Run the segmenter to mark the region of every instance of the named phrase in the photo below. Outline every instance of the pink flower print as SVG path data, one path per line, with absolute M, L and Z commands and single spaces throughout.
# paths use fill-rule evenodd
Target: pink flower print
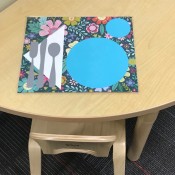
M 87 17 L 87 20 L 91 20 L 93 18 L 91 17 Z
M 42 29 L 39 33 L 40 36 L 45 36 L 50 35 L 60 28 L 61 27 L 64 26 L 66 30 L 68 28 L 66 27 L 68 26 L 64 25 L 61 26 L 62 22 L 60 20 L 56 20 L 54 24 L 53 24 L 52 20 L 48 20 L 47 22 L 46 20 L 46 25 L 42 25 L 40 28 Z M 63 34 L 67 35 L 68 33 L 65 29 L 65 33 Z
M 127 35 L 127 38 L 131 39 L 130 38 L 132 37 L 133 33 L 132 31 Z
M 64 86 L 61 86 L 61 90 L 63 91 L 64 90 Z
M 48 80 L 48 79 L 44 74 L 44 85 Z
M 133 90 L 132 88 L 132 92 L 136 92 L 138 91 L 134 88 Z
M 23 71 L 20 71 L 20 78 L 26 77 L 25 76 L 25 71 L 21 70 Z
M 97 24 L 93 23 L 89 24 L 86 28 L 87 32 L 90 33 L 97 33 L 99 29 L 99 26 Z
M 105 36 L 107 39 L 111 39 L 113 37 L 107 33 L 106 32 Z
M 135 73 L 136 71 L 136 69 L 132 67 L 131 66 L 130 71 L 131 73 Z
M 24 40 L 24 44 L 29 44 L 30 43 L 30 39 L 26 37 Z

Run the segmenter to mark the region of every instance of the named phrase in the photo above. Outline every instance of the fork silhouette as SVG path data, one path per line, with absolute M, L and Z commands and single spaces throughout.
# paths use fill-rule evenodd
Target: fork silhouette
M 28 88 L 32 88 L 34 83 L 34 59 L 37 55 L 38 51 L 38 42 L 31 42 L 30 49 L 30 53 L 29 54 L 31 58 L 31 62 L 30 69 L 27 81 L 27 86 Z

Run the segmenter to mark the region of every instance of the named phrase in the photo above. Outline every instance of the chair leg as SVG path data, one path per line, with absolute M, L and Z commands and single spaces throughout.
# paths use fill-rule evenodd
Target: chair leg
M 125 175 L 125 164 L 126 148 L 126 143 L 125 126 L 125 120 L 120 120 L 122 121 L 116 121 L 117 123 L 116 140 L 113 145 L 113 157 L 114 171 L 114 175 Z
M 137 122 L 134 130 L 134 134 L 131 146 L 129 148 L 127 155 L 128 159 L 130 159 L 132 161 L 137 161 L 139 159 L 146 142 L 146 141 L 148 137 L 152 127 L 158 115 L 158 112 L 150 114 L 149 114 L 142 116 L 141 116 L 137 118 Z
M 31 175 L 41 175 L 41 150 L 40 146 L 36 141 L 31 138 L 29 138 L 29 142 L 28 147 L 29 151 L 29 155 L 30 169 Z

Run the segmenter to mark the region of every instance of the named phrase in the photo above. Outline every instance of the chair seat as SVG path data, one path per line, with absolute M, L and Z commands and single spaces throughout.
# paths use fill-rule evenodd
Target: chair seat
M 36 140 L 40 140 L 55 141 L 62 141 L 79 142 L 96 142 L 94 143 L 101 142 L 99 143 L 108 142 L 114 142 L 116 140 L 116 136 L 115 135 L 113 136 L 90 136 L 86 135 L 88 136 L 83 135 L 85 136 L 79 135 L 65 135 L 51 134 L 35 133 L 31 132 L 30 135 L 30 137 Z

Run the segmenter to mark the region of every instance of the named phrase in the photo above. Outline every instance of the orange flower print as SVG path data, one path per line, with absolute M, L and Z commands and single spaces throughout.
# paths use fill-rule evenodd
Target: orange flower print
M 106 24 L 110 19 L 111 21 L 111 17 L 95 17 L 91 19 L 93 20 L 91 21 L 93 21 L 97 24 Z
M 67 79 L 65 76 L 62 76 L 62 80 L 61 84 L 64 85 L 66 83 Z

